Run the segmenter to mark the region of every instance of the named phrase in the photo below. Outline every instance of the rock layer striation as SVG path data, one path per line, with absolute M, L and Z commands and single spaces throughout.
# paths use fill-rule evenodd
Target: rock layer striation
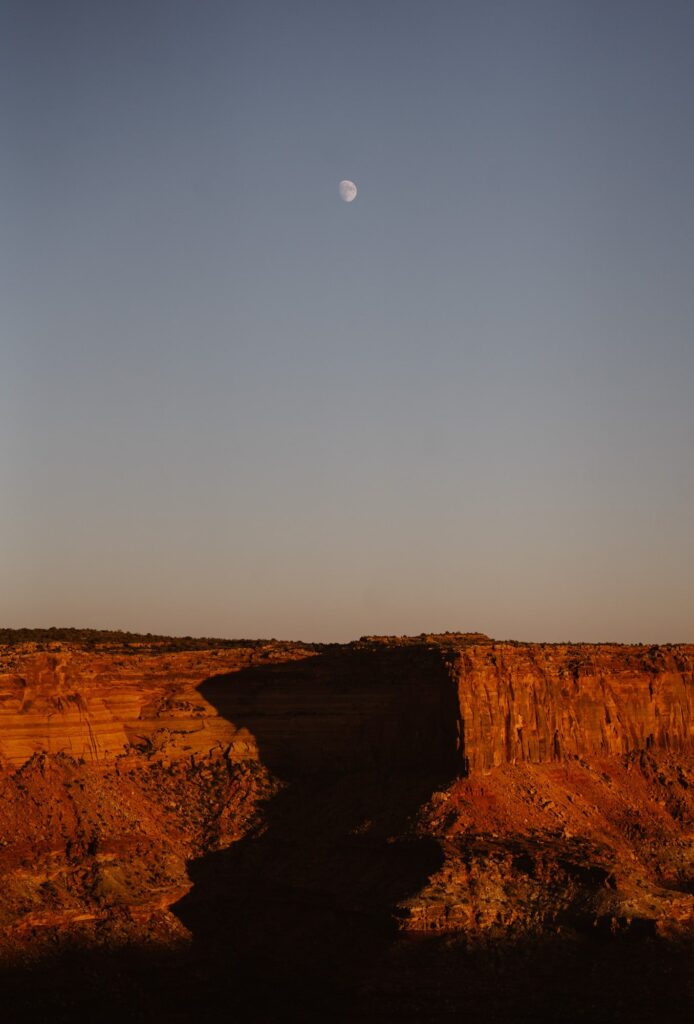
M 438 761 L 465 772 L 519 762 L 540 763 L 560 761 L 567 756 L 623 755 L 635 750 L 686 750 L 694 746 L 694 646 L 547 645 L 494 642 L 475 634 L 400 638 L 370 638 L 343 647 L 293 644 L 261 643 L 195 650 L 160 651 L 155 644 L 132 644 L 115 651 L 87 650 L 65 642 L 40 652 L 31 643 L 6 651 L 0 671 L 0 759 L 18 767 L 36 753 L 61 753 L 93 763 L 109 763 L 126 754 L 160 751 L 175 759 L 224 748 L 233 760 L 263 759 L 281 770 L 361 769 L 374 765 L 393 767 Z

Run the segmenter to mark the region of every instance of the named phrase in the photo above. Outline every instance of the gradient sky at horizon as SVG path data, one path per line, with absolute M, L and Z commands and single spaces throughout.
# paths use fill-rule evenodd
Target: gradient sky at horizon
M 155 0 L 6 0 L 0 9 L 1 160 L 0 625 L 68 625 L 183 634 L 341 641 L 368 633 L 474 630 L 525 640 L 694 641 L 694 5 L 683 2 L 322 0 Z M 355 203 L 340 203 L 336 185 L 347 177 L 360 187 Z

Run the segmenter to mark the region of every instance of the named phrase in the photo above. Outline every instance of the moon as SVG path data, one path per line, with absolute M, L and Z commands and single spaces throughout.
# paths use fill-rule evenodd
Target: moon
M 338 189 L 340 197 L 344 202 L 350 203 L 357 197 L 357 187 L 354 182 L 347 180 L 342 180 L 339 184 Z

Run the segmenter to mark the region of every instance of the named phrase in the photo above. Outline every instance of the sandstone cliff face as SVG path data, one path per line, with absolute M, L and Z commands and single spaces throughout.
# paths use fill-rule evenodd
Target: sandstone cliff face
M 683 645 L 664 648 L 609 645 L 531 645 L 444 636 L 398 642 L 374 639 L 340 648 L 280 644 L 161 654 L 132 648 L 128 654 L 89 652 L 64 645 L 57 651 L 20 650 L 0 677 L 0 758 L 19 766 L 36 753 L 62 753 L 92 762 L 108 762 L 129 752 L 164 752 L 178 759 L 224 747 L 233 760 L 259 759 L 282 771 L 338 769 L 441 763 L 463 772 L 519 762 L 546 763 L 583 755 L 621 755 L 640 749 L 682 750 L 694 746 L 694 647 Z
M 546 763 L 570 756 L 623 755 L 630 751 L 651 749 L 682 750 L 694 746 L 694 647 L 645 648 L 614 645 L 542 645 L 497 643 L 467 646 L 454 656 L 453 668 L 457 683 L 466 762 L 471 770 L 519 762 Z
M 309 972 L 343 1000 L 365 991 L 397 1018 L 427 991 L 426 1015 L 439 998 L 442 1018 L 464 1011 L 474 977 L 459 958 L 481 945 L 640 934 L 683 941 L 694 929 L 694 646 L 646 647 L 498 643 L 476 634 L 366 639 L 344 647 L 254 642 L 226 643 L 52 639 L 8 641 L 0 653 L 0 964 L 70 947 L 118 949 L 133 945 L 191 951 L 185 967 L 212 987 L 228 976 L 255 1001 L 268 976 L 296 997 Z M 447 938 L 440 966 L 401 943 L 423 934 Z M 176 966 L 165 982 L 183 999 Z M 274 1019 L 272 1007 L 253 1006 L 258 1019 Z M 362 1019 L 364 1007 L 353 1004 L 346 1019 Z M 450 987 L 458 976 L 467 978 L 465 992 Z
M 0 674 L 0 758 L 19 767 L 35 754 L 64 754 L 87 762 L 107 764 L 129 752 L 135 756 L 166 748 L 173 758 L 209 753 L 213 748 L 231 746 L 239 759 L 258 758 L 254 737 L 225 719 L 202 697 L 198 687 L 208 676 L 239 671 L 251 665 L 303 657 L 308 653 L 299 645 L 250 645 L 210 650 L 160 652 L 146 644 L 113 651 L 85 650 L 78 645 L 55 643 L 52 650 L 39 651 L 31 643 L 5 652 Z

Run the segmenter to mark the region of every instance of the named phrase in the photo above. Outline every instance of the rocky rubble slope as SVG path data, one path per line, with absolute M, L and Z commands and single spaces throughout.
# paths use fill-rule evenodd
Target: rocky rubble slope
M 690 960 L 694 910 L 694 646 L 642 647 L 497 643 L 477 634 L 365 639 L 346 646 L 195 640 L 51 631 L 3 635 L 0 661 L 0 962 L 33 1019 L 71 1020 L 107 999 L 116 1020 L 139 1006 L 144 1019 L 191 1020 L 221 995 L 235 1003 L 238 1019 L 449 1019 L 465 1012 L 468 1019 L 533 1020 L 561 995 L 565 1019 L 601 1019 L 579 977 L 603 988 L 604 1019 L 687 1019 L 692 1009 Z

